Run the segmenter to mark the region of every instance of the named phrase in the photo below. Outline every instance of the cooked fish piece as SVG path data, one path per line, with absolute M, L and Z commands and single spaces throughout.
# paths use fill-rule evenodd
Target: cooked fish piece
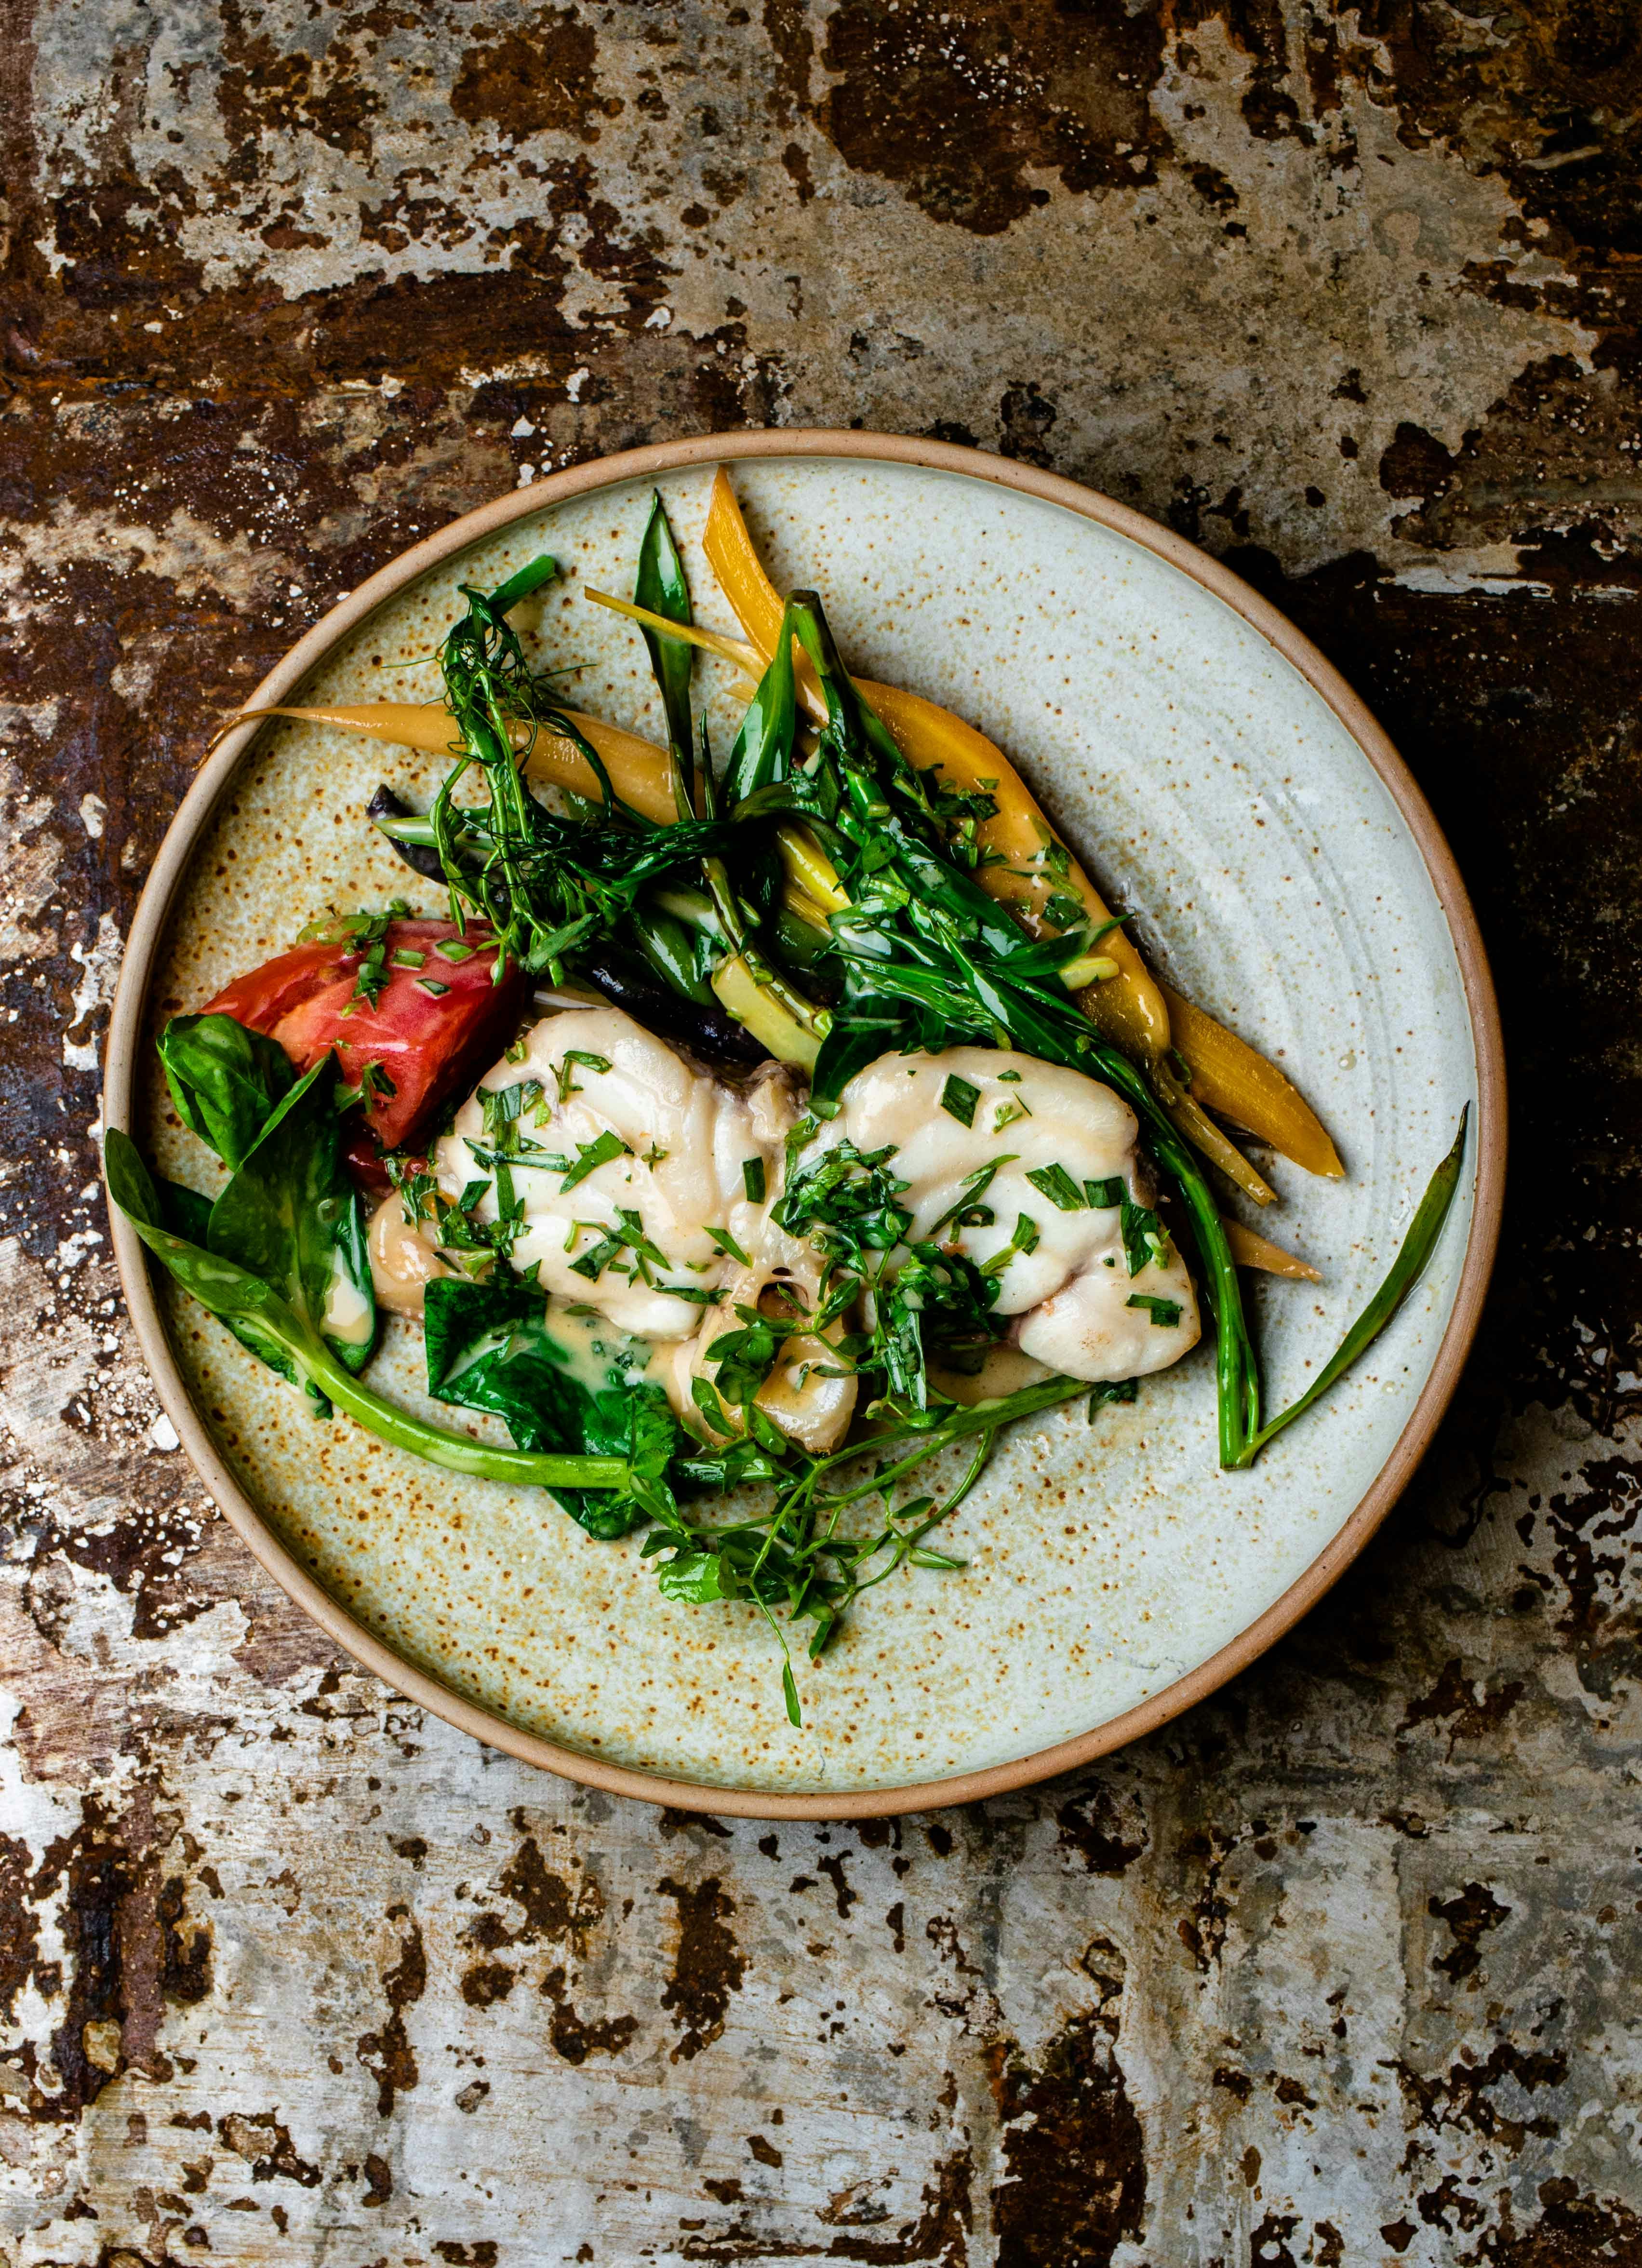
M 1201 1331 L 1195 1290 L 1177 1252 L 1150 1211 L 1152 1192 L 1137 1151 L 1138 1121 L 1126 1102 L 1098 1080 L 1014 1051 L 962 1046 L 932 1054 L 886 1055 L 865 1068 L 845 1087 L 840 1112 L 817 1139 L 829 1145 L 847 1137 L 864 1152 L 894 1145 L 893 1171 L 909 1185 L 902 1202 L 913 1216 L 912 1236 L 924 1241 L 962 1201 L 967 1179 L 995 1161 L 998 1168 L 977 1200 L 989 1219 L 946 1223 L 939 1236 L 979 1264 L 1003 1256 L 995 1313 L 1012 1319 L 1008 1336 L 1020 1350 L 1055 1371 L 1095 1382 L 1138 1376 L 1172 1365 L 1195 1344 Z M 1145 1248 L 1145 1263 L 1132 1274 L 1123 1236 L 1124 1206 L 1146 1209 L 1146 1222 L 1130 1213 L 1131 1241 Z

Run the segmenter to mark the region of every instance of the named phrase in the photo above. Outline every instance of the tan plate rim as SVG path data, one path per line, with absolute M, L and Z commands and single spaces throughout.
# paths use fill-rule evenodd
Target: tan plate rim
M 1007 1792 L 1082 1765 L 1158 1728 L 1242 1671 L 1309 1610 L 1363 1549 L 1411 1477 L 1453 1395 L 1479 1322 L 1498 1241 L 1506 1165 L 1506 1072 L 1496 995 L 1475 916 L 1453 855 L 1419 787 L 1369 710 L 1307 637 L 1236 575 L 1179 536 L 1108 497 L 1042 470 L 947 443 L 853 431 L 777 429 L 703 436 L 636 449 L 568 468 L 469 512 L 415 546 L 361 585 L 315 624 L 262 681 L 247 707 L 280 704 L 323 657 L 381 604 L 449 556 L 518 519 L 591 490 L 716 462 L 769 457 L 831 457 L 909 464 L 970 476 L 1065 507 L 1144 546 L 1227 604 L 1301 673 L 1364 752 L 1414 835 L 1449 926 L 1465 989 L 1478 1067 L 1476 1201 L 1464 1264 L 1451 1317 L 1423 1391 L 1391 1454 L 1351 1515 L 1303 1575 L 1236 1638 L 1163 1691 L 1089 1732 L 996 1767 L 903 1787 L 788 1795 L 681 1781 L 600 1761 L 519 1729 L 409 1664 L 343 1610 L 285 1549 L 230 1473 L 189 1397 L 166 1335 L 139 1238 L 111 1204 L 112 1244 L 138 1344 L 180 1441 L 210 1494 L 269 1575 L 341 1646 L 393 1690 L 483 1742 L 571 1780 L 615 1794 L 690 1811 L 769 1819 L 858 1819 L 949 1807 Z M 105 1123 L 129 1131 L 147 989 L 168 914 L 192 853 L 259 727 L 252 723 L 231 733 L 201 768 L 168 829 L 136 909 L 114 1004 L 106 1053 Z

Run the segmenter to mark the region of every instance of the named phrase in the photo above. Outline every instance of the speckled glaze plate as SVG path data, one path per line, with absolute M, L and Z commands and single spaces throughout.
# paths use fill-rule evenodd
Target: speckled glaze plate
M 629 1543 L 596 1543 L 539 1497 L 438 1472 L 338 1421 L 323 1425 L 198 1309 L 154 1281 L 118 1216 L 114 1241 L 137 1332 L 165 1406 L 209 1488 L 266 1569 L 342 1644 L 394 1687 L 489 1742 L 577 1779 L 670 1804 L 761 1815 L 863 1815 L 961 1801 L 1060 1771 L 1151 1729 L 1246 1666 L 1345 1571 L 1413 1469 L 1451 1393 L 1475 1326 L 1495 1247 L 1504 1167 L 1504 1081 L 1491 985 L 1462 884 L 1418 790 L 1361 703 L 1295 630 L 1225 570 L 1152 523 L 1067 482 L 963 449 L 859 434 L 767 432 L 695 439 L 574 468 L 475 512 L 408 553 L 334 609 L 263 682 L 253 705 L 437 696 L 435 652 L 465 581 L 491 586 L 542 549 L 566 571 L 522 616 L 542 662 L 580 662 L 577 704 L 655 737 L 659 729 L 640 642 L 579 590 L 628 583 L 652 484 L 661 485 L 704 621 L 734 628 L 697 547 L 713 464 L 726 460 L 778 585 L 817 585 L 851 665 L 954 707 L 1008 751 L 1169 977 L 1285 1066 L 1335 1133 L 1350 1178 L 1325 1183 L 1274 1160 L 1284 1236 L 1322 1268 L 1322 1285 L 1253 1282 L 1270 1407 L 1292 1399 L 1378 1280 L 1467 1101 L 1479 1137 L 1436 1260 L 1392 1327 L 1325 1404 L 1241 1475 L 1215 1469 L 1212 1367 L 1207 1348 L 1089 1424 L 1079 1403 L 1017 1426 L 946 1535 L 967 1573 L 913 1572 L 869 1594 L 841 1644 L 802 1673 L 804 1728 L 785 1722 L 772 1641 L 750 1610 L 669 1605 Z M 241 727 L 207 763 L 180 808 L 137 911 L 110 1031 L 107 1110 L 168 1172 L 209 1188 L 210 1161 L 169 1116 L 151 1048 L 157 1023 L 286 945 L 311 914 L 409 895 L 420 911 L 438 908 L 362 819 L 377 780 L 431 794 L 435 762 L 306 723 Z M 394 1323 L 374 1377 L 448 1424 L 418 1393 L 420 1337 Z

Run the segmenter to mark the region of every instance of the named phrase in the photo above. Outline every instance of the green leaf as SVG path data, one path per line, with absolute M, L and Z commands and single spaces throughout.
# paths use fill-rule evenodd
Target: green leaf
M 184 1014 L 172 1018 L 159 1036 L 158 1049 L 173 1101 L 185 1124 L 233 1170 L 243 1162 L 272 1114 L 295 1082 L 296 1075 L 280 1044 L 225 1014 Z
M 556 560 L 552 556 L 545 554 L 528 563 L 490 595 L 488 604 L 490 614 L 499 618 L 555 578 L 558 571 Z
M 1373 1343 L 1420 1278 L 1433 1253 L 1459 1189 L 1467 1138 L 1470 1105 L 1463 1108 L 1454 1143 L 1434 1171 L 1386 1278 L 1305 1393 L 1253 1434 L 1237 1462 L 1243 1469 L 1250 1465 L 1266 1444 L 1315 1403 Z
M 1121 1174 L 1099 1179 L 1086 1180 L 1084 1186 L 1088 1204 L 1092 1209 L 1107 1210 L 1121 1207 L 1126 1194 L 1126 1185 Z
M 790 774 L 797 721 L 796 691 L 792 642 L 787 618 L 784 615 L 775 652 L 747 710 L 726 764 L 719 792 L 723 806 L 733 811 L 736 805 L 760 790 L 786 779 Z
M 1168 1256 L 1167 1236 L 1159 1216 L 1153 1210 L 1138 1204 L 1125 1192 L 1120 1202 L 1120 1233 L 1130 1277 L 1139 1274 L 1147 1264 L 1167 1265 Z
M 1129 1308 L 1147 1311 L 1153 1327 L 1173 1328 L 1180 1324 L 1182 1310 L 1181 1303 L 1161 1296 L 1136 1293 L 1130 1296 L 1125 1304 Z
M 519 1448 L 537 1453 L 610 1457 L 649 1467 L 659 1480 L 682 1437 L 659 1388 L 640 1381 L 618 1350 L 608 1361 L 602 1387 L 586 1384 L 572 1351 L 553 1336 L 544 1295 L 512 1280 L 478 1284 L 451 1276 L 427 1286 L 424 1326 L 429 1392 L 437 1399 L 502 1418 Z M 651 1515 L 628 1491 L 614 1496 L 561 1485 L 553 1491 L 563 1509 L 589 1533 L 602 1539 L 626 1534 Z
M 1084 1193 L 1063 1166 L 1057 1163 L 1049 1167 L 1030 1170 L 1025 1177 L 1062 1211 L 1072 1211 L 1086 1209 L 1087 1201 Z
M 802 1728 L 802 1715 L 794 1676 L 790 1659 L 784 1659 L 782 1674 L 783 1690 L 788 1719 L 795 1728 Z
M 210 1249 L 272 1285 L 287 1305 L 327 1343 L 349 1371 L 362 1371 L 375 1346 L 378 1322 L 361 1202 L 343 1167 L 342 1127 L 331 1102 L 335 1063 L 327 1056 L 287 1094 L 213 1206 L 206 1240 Z
M 947 1075 L 939 1101 L 939 1108 L 967 1128 L 973 1128 L 975 1112 L 980 1100 L 980 1090 L 954 1073 Z
M 304 1320 L 267 1284 L 232 1261 L 166 1229 L 157 1192 L 134 1144 L 118 1129 L 110 1129 L 105 1140 L 105 1170 L 109 1193 L 150 1251 L 194 1297 L 226 1324 L 251 1324 L 280 1346 L 296 1373 L 370 1432 L 390 1443 L 445 1469 L 516 1485 L 622 1490 L 631 1486 L 633 1474 L 621 1456 L 558 1456 L 502 1448 L 444 1432 L 379 1396 L 348 1371 Z
M 1103 1381 L 1095 1385 L 1088 1398 L 1087 1418 L 1092 1422 L 1099 1410 L 1108 1405 L 1131 1403 L 1138 1400 L 1138 1381 L 1132 1379 L 1116 1381 Z
M 633 594 L 635 603 L 671 621 L 690 625 L 693 616 L 688 582 L 659 490 L 653 492 L 651 509 L 641 542 Z M 666 715 L 670 745 L 688 765 L 692 747 L 690 685 L 696 650 L 691 645 L 646 629 L 642 631 Z
M 600 1167 L 620 1156 L 631 1154 L 628 1145 L 612 1130 L 607 1128 L 591 1143 L 578 1143 L 577 1161 L 565 1172 L 560 1184 L 561 1194 L 578 1184 Z
M 742 1161 L 742 1174 L 745 1192 L 749 1203 L 759 1204 L 764 1203 L 766 1186 L 766 1166 L 762 1157 L 749 1157 Z
M 736 1595 L 733 1589 L 725 1587 L 725 1567 L 719 1552 L 700 1549 L 681 1549 L 658 1567 L 658 1584 L 662 1595 L 673 1601 L 696 1604 L 714 1602 Z

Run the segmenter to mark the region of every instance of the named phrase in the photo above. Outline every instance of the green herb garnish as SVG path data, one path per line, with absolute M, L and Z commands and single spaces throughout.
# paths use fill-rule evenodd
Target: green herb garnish
M 1048 1167 L 1030 1170 L 1025 1177 L 1064 1212 L 1086 1209 L 1086 1200 L 1083 1192 L 1064 1167 L 1057 1163 Z
M 980 1100 L 980 1090 L 956 1074 L 949 1074 L 946 1079 L 939 1101 L 939 1107 L 966 1128 L 973 1127 L 976 1108 Z

